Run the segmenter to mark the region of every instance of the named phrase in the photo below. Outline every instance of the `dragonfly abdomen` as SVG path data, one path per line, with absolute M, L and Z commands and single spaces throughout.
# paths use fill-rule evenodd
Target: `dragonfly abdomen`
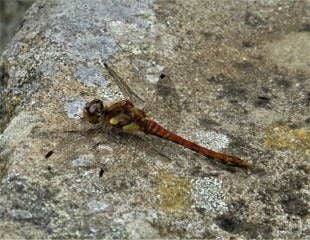
M 226 164 L 233 165 L 240 167 L 246 168 L 250 167 L 250 164 L 243 160 L 237 157 L 213 151 L 197 144 L 186 139 L 166 129 L 159 124 L 153 120 L 147 119 L 142 119 L 141 122 L 143 126 L 143 131 L 147 134 L 155 135 L 155 136 L 169 140 L 185 147 L 205 156 L 210 157 L 218 161 L 220 161 Z

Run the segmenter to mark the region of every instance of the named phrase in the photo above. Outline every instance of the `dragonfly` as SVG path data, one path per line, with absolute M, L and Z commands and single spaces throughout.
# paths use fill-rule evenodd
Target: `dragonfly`
M 224 164 L 230 165 L 242 168 L 250 168 L 252 164 L 235 156 L 214 151 L 180 136 L 172 131 L 170 131 L 154 120 L 148 117 L 145 111 L 141 108 L 137 107 L 131 99 L 124 99 L 111 103 L 107 103 L 99 99 L 93 99 L 93 101 L 87 102 L 83 110 L 83 118 L 91 124 L 100 125 L 108 125 L 125 133 L 132 133 L 141 132 L 147 135 L 152 135 L 175 143 L 193 151 L 199 154 L 213 159 Z M 130 95 L 137 99 L 141 100 L 129 87 L 124 81 L 107 63 L 103 63 L 104 66 L 120 88 L 126 95 Z

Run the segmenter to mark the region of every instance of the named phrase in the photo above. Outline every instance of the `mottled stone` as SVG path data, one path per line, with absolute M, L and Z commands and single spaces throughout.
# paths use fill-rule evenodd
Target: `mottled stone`
M 85 65 L 79 65 L 76 70 L 75 75 L 78 81 L 79 81 L 87 85 L 88 86 L 99 86 L 103 87 L 107 85 L 107 81 L 106 80 L 102 75 L 99 69 L 94 66 L 89 65 L 83 66 Z
M 128 239 L 138 239 L 136 238 L 145 239 L 156 239 L 160 238 L 160 236 L 157 230 L 152 227 L 151 224 L 146 221 L 140 220 L 142 219 L 138 219 L 132 222 L 127 225 L 128 237 Z
M 71 98 L 73 97 L 66 99 L 67 104 L 66 105 L 66 109 L 68 117 L 72 119 L 77 119 L 82 118 L 83 114 L 83 109 L 86 103 L 86 101 L 82 98 L 79 97 L 75 98 Z
M 196 138 L 197 138 L 199 143 L 204 146 L 208 148 L 212 149 L 216 151 L 219 151 L 228 147 L 229 143 L 230 142 L 228 137 L 226 135 L 213 131 L 209 131 L 205 132 L 201 131 L 196 133 Z
M 95 156 L 92 154 L 89 154 L 85 155 L 81 155 L 76 158 L 77 159 L 72 160 L 72 165 L 75 167 L 89 167 L 93 165 L 94 164 Z
M 251 1 L 250 5 L 240 0 L 205 1 L 99 0 L 39 0 L 25 14 L 23 23 L 3 52 L 0 62 L 0 178 L 0 238 L 9 239 L 25 238 L 30 239 L 139 239 L 143 238 L 188 239 L 306 239 L 309 234 L 309 77 L 308 37 L 306 10 L 309 1 L 285 1 L 273 0 Z M 116 100 L 129 97 L 118 84 L 118 78 L 112 78 L 105 68 L 104 63 L 108 64 L 131 90 L 145 101 L 144 108 L 151 117 L 168 128 L 213 150 L 234 154 L 253 163 L 253 169 L 245 170 L 221 164 L 162 139 L 150 136 L 120 133 L 102 125 L 94 126 L 80 119 L 85 103 L 93 99 Z
M 193 180 L 193 184 L 192 197 L 194 201 L 194 203 L 193 207 L 200 208 L 198 209 L 202 209 L 207 212 L 205 213 L 207 214 L 210 212 L 215 212 L 220 214 L 224 214 L 228 211 L 228 207 L 226 203 L 225 204 L 223 194 L 221 191 L 221 182 L 214 178 L 203 178 L 201 179 Z
M 31 219 L 32 218 L 32 214 L 28 211 L 26 210 L 16 209 L 12 209 L 10 213 L 11 216 L 16 219 L 19 220 Z
M 283 36 L 282 38 L 277 41 L 270 43 L 266 45 L 266 52 L 271 59 L 280 66 L 286 67 L 292 70 L 305 70 L 309 72 L 310 60 L 310 33 L 306 31 L 307 32 L 302 32 L 298 33 L 294 32 Z
M 96 212 L 105 210 L 108 206 L 108 204 L 103 201 L 92 200 L 87 204 L 91 212 Z
M 1 0 L 0 15 L 0 53 L 1 53 L 5 46 L 13 36 L 16 32 L 16 28 L 20 27 L 23 23 L 23 16 L 25 12 L 31 5 L 34 1 L 35 0 Z

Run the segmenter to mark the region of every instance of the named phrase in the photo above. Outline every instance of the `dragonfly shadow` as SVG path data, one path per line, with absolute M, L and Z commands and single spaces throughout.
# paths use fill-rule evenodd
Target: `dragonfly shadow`
M 157 90 L 158 94 L 155 98 L 157 102 L 156 113 L 163 115 L 164 119 L 165 119 L 165 123 L 171 130 L 175 131 L 180 123 L 180 116 L 182 108 L 181 107 L 180 98 L 178 94 L 172 79 L 167 71 L 167 70 L 160 74 L 159 80 L 157 83 Z

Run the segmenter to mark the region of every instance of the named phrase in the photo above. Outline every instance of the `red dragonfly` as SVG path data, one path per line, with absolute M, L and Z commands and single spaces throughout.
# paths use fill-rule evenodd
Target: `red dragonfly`
M 137 107 L 129 100 L 122 100 L 107 104 L 97 98 L 87 103 L 83 111 L 83 118 L 93 124 L 107 124 L 126 133 L 141 132 L 159 137 L 168 140 L 192 150 L 204 156 L 210 157 L 225 164 L 231 165 L 243 168 L 247 168 L 251 167 L 251 164 L 235 156 L 229 155 L 222 153 L 216 152 L 199 145 L 180 136 L 165 128 L 155 121 L 147 117 L 146 113 L 141 109 Z M 120 87 L 121 90 L 138 98 L 138 96 L 133 93 L 127 85 L 122 84 L 123 80 L 104 62 L 104 66 Z

